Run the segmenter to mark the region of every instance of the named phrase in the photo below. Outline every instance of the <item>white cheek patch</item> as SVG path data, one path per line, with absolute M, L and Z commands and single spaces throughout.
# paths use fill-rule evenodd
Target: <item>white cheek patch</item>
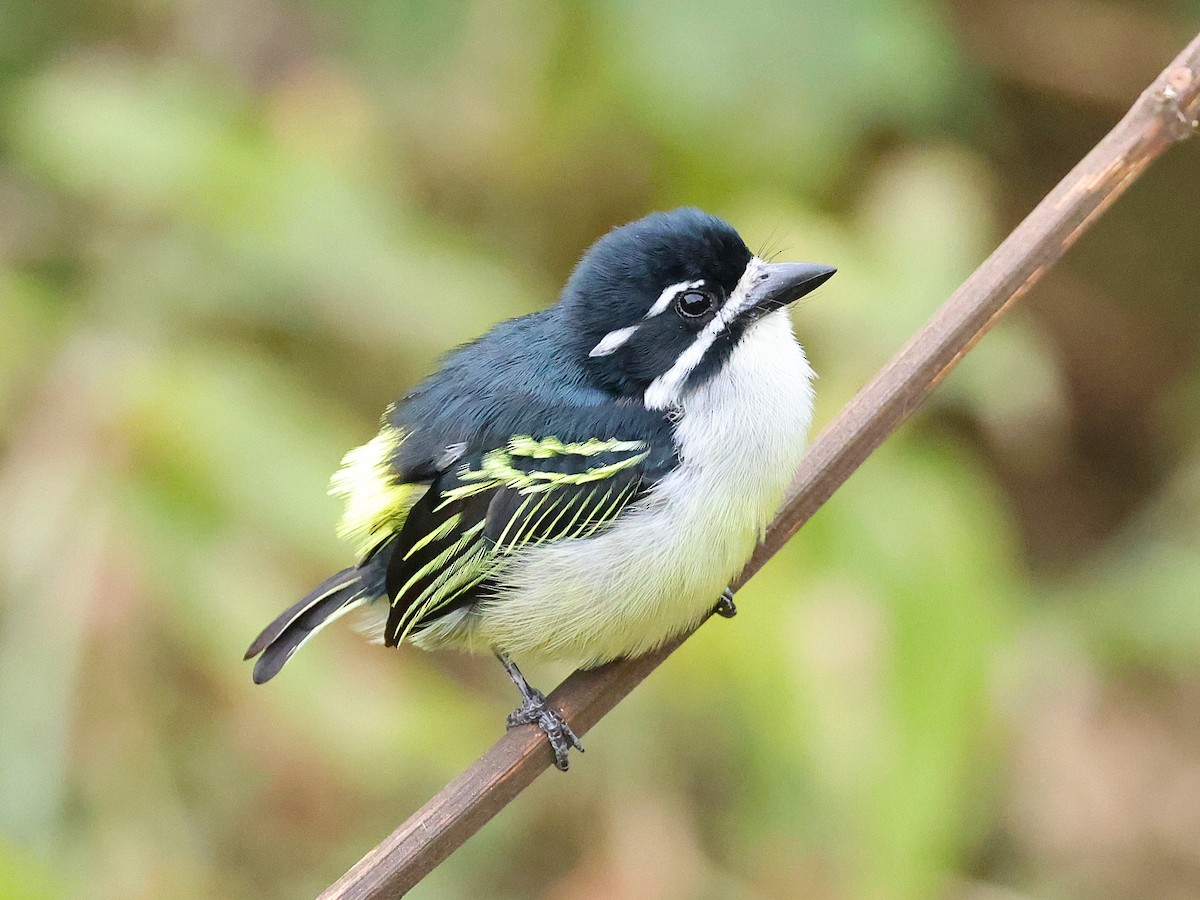
M 671 368 L 652 382 L 645 392 L 644 403 L 648 409 L 665 409 L 677 403 L 683 386 L 692 372 L 700 363 L 717 338 L 752 302 L 749 293 L 762 261 L 757 257 L 753 257 L 726 302 L 714 317 L 696 337 L 692 344 L 680 354 Z
M 645 319 L 650 319 L 664 312 L 678 293 L 693 288 L 701 287 L 704 280 L 696 280 L 673 284 L 665 289 L 644 316 Z
M 600 357 L 608 355 L 614 352 L 626 343 L 638 329 L 640 325 L 634 325 L 612 331 L 605 335 L 602 339 L 589 353 L 589 357 Z

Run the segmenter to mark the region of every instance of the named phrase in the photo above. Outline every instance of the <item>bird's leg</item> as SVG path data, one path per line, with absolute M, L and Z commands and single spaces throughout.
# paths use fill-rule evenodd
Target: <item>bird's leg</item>
M 572 747 L 583 753 L 584 748 L 562 714 L 548 704 L 544 695 L 529 684 L 515 663 L 502 651 L 496 651 L 496 655 L 523 697 L 523 704 L 507 717 L 508 729 L 527 724 L 537 724 L 546 735 L 554 752 L 556 768 L 567 772 L 569 751 Z
M 732 618 L 737 615 L 737 610 L 734 600 L 734 593 L 731 587 L 726 587 L 714 608 L 714 613 L 725 618 Z

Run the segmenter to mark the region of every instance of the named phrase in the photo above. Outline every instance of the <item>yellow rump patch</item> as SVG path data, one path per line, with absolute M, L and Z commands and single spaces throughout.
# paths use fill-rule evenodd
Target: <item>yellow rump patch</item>
M 352 450 L 346 454 L 338 471 L 332 476 L 329 494 L 344 499 L 345 507 L 338 529 L 339 536 L 353 543 L 360 557 L 371 550 L 384 534 L 400 529 L 412 506 L 420 497 L 425 487 L 399 481 L 391 460 L 405 438 L 405 432 L 386 423 L 378 435 L 366 444 Z

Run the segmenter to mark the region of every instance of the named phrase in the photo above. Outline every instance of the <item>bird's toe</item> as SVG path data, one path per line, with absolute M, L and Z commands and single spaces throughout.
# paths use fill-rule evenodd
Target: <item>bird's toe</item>
M 725 618 L 732 618 L 737 615 L 737 608 L 734 602 L 734 596 L 732 588 L 726 587 L 713 609 L 716 614 Z
M 528 724 L 536 724 L 546 736 L 554 753 L 556 767 L 561 771 L 567 771 L 569 766 L 569 751 L 573 748 L 581 752 L 585 751 L 581 742 L 562 714 L 548 704 L 545 697 L 540 692 L 532 691 L 532 696 L 527 697 L 522 705 L 508 716 L 507 723 L 509 729 Z

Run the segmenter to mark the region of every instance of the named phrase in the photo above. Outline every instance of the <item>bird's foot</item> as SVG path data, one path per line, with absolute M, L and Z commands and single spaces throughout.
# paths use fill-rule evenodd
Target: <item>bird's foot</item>
M 561 771 L 567 771 L 569 764 L 568 756 L 571 747 L 583 753 L 584 748 L 562 713 L 550 706 L 541 692 L 531 688 L 520 707 L 508 716 L 506 726 L 510 729 L 527 724 L 536 724 L 546 734 L 554 754 L 556 767 Z
M 722 593 L 720 598 L 714 608 L 714 613 L 725 618 L 732 618 L 737 615 L 737 610 L 734 600 L 734 594 L 732 588 L 727 587 Z

